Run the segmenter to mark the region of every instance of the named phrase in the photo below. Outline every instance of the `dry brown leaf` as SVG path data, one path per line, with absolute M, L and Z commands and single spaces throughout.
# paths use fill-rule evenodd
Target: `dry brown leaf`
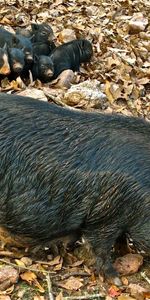
M 92 274 L 91 270 L 85 265 L 84 266 L 84 271 L 88 273 L 90 276 Z
M 105 299 L 106 300 L 113 300 L 113 298 L 111 296 L 107 295 Z
M 81 24 L 83 23 L 79 23 L 77 24 L 73 24 L 73 28 L 83 31 L 85 30 L 85 25 Z
M 38 281 L 36 278 L 33 282 L 35 286 L 36 286 L 40 293 L 44 293 L 45 291 L 45 290 Z
M 67 289 L 68 290 L 79 290 L 83 285 L 82 280 L 83 282 L 83 279 L 79 279 L 72 276 L 70 278 L 63 283 L 64 282 L 58 284 L 63 288 Z
M 30 271 L 26 271 L 28 272 L 25 272 L 20 275 L 21 279 L 27 282 L 31 285 L 32 284 L 36 286 L 41 293 L 44 293 L 45 291 L 38 281 L 37 278 L 36 274 Z
M 121 291 L 120 290 L 117 286 L 113 285 L 109 288 L 108 292 L 109 296 L 113 297 L 113 298 L 118 296 L 119 294 L 120 296 Z
M 112 103 L 113 103 L 115 99 L 114 99 L 112 94 L 110 90 L 111 86 L 112 85 L 110 81 L 107 80 L 105 84 L 105 93 L 107 97 L 107 98 L 111 104 Z
M 52 266 L 57 265 L 60 263 L 61 258 L 62 257 L 59 256 L 55 257 L 52 261 L 48 262 L 48 265 Z
M 23 289 L 19 289 L 16 296 L 19 297 L 16 299 L 20 300 L 23 299 L 24 293 L 25 295 L 25 290 Z
M 8 294 L 6 295 L 11 295 L 14 290 L 14 284 L 12 285 L 6 289 L 3 293 Z
M 135 300 L 135 298 L 128 296 L 130 295 L 123 294 L 119 296 L 118 299 L 119 300 Z
M 43 296 L 41 296 L 37 295 L 39 296 L 34 296 L 33 300 L 44 300 L 47 299 Z
M 76 35 L 74 30 L 72 29 L 64 29 L 59 33 L 58 38 L 59 42 L 61 43 L 65 43 L 70 41 L 76 39 Z
M 63 259 L 61 259 L 60 263 L 55 266 L 54 266 L 53 270 L 56 271 L 58 271 L 62 269 Z
M 21 274 L 20 275 L 21 279 L 29 283 L 30 284 L 32 284 L 37 277 L 36 274 L 30 271 L 26 271 L 28 272 L 25 272 Z
M 1 21 L 1 24 L 6 25 L 11 25 L 13 23 L 8 19 L 6 18 L 8 17 L 4 17 Z
M 20 85 L 21 84 L 16 81 L 18 80 L 12 80 L 10 83 L 10 88 L 15 91 L 20 91 L 21 90 Z
M 79 266 L 83 264 L 84 260 L 78 260 L 78 261 L 73 263 L 71 266 L 71 267 L 75 267 Z
M 144 294 L 145 294 L 149 291 L 138 284 L 134 284 L 130 283 L 129 286 L 131 296 L 135 297 L 137 300 L 141 298 L 144 298 Z
M 118 58 L 116 54 L 114 54 L 114 55 L 107 58 L 106 63 L 109 70 L 111 70 L 109 69 L 113 67 L 114 68 L 116 66 L 120 66 L 120 62 L 121 64 L 120 60 L 119 56 Z
M 19 260 L 25 264 L 25 266 L 31 266 L 32 264 L 32 259 L 28 257 L 23 257 Z
M 56 297 L 56 300 L 63 300 L 63 295 L 61 291 Z
M 110 89 L 109 90 L 114 100 L 114 101 L 121 97 L 121 89 L 123 88 L 118 85 L 120 84 L 113 83 L 110 85 Z
M 25 265 L 21 260 L 15 259 L 16 264 L 21 267 L 25 267 Z
M 121 277 L 122 284 L 126 286 L 128 286 L 129 282 L 127 278 L 123 276 L 124 277 Z

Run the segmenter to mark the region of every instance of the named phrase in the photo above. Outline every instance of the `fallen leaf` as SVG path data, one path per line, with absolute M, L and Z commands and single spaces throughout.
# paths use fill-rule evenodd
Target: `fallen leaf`
M 111 296 L 113 298 L 119 295 L 120 295 L 121 291 L 120 290 L 117 286 L 113 285 L 109 288 L 108 292 L 109 296 Z
M 70 41 L 76 39 L 76 35 L 74 30 L 72 29 L 71 29 L 65 28 L 67 29 L 62 29 L 64 30 L 60 32 L 58 36 L 58 40 L 62 43 L 65 43 Z
M 55 257 L 52 261 L 48 262 L 48 265 L 51 266 L 58 265 L 60 262 L 61 258 L 62 257 L 59 256 Z
M 63 295 L 61 291 L 56 297 L 56 299 L 54 300 L 63 300 Z
M 93 273 L 91 271 L 85 264 L 84 267 L 85 272 L 86 272 L 90 275 Z
M 61 259 L 60 263 L 55 266 L 54 265 L 53 271 L 58 271 L 62 269 L 63 259 Z
M 78 260 L 78 261 L 73 263 L 71 266 L 71 267 L 75 267 L 79 266 L 83 264 L 84 260 Z
M 138 284 L 134 284 L 130 283 L 128 287 L 129 287 L 131 296 L 135 297 L 137 300 L 145 297 L 144 296 L 144 295 L 149 292 L 149 291 Z
M 82 284 L 83 279 L 79 279 L 72 276 L 70 278 L 63 283 L 64 282 L 60 283 L 59 282 L 59 286 L 68 290 L 78 290 L 83 286 L 83 282 Z
M 119 300 L 134 300 L 136 299 L 129 296 L 130 295 L 123 294 L 119 296 L 118 299 Z
M 14 290 L 14 284 L 12 285 L 5 290 L 4 293 L 8 295 L 12 294 L 12 293 Z
M 20 275 L 21 279 L 29 283 L 29 284 L 33 283 L 36 278 L 37 278 L 36 274 L 30 271 L 26 271 L 28 272 L 25 272 L 21 274 Z
M 107 98 L 111 104 L 112 103 L 113 103 L 115 99 L 114 99 L 112 94 L 110 90 L 111 86 L 111 81 L 110 83 L 107 79 L 106 81 L 105 86 L 105 93 L 107 97 Z
M 32 264 L 32 259 L 28 257 L 23 257 L 19 260 L 24 263 L 25 266 L 31 266 Z
M 21 267 L 25 267 L 25 265 L 21 260 L 15 259 L 16 264 Z
M 122 284 L 126 286 L 129 284 L 128 279 L 127 278 L 123 276 L 124 277 L 121 277 Z
M 32 284 L 36 286 L 42 294 L 43 293 L 45 292 L 45 291 L 38 281 L 37 278 L 36 274 L 30 271 L 26 271 L 28 272 L 25 272 L 20 275 L 21 279 L 27 282 L 31 285 Z
M 45 290 L 38 281 L 36 278 L 33 282 L 34 284 L 38 289 L 40 293 L 44 293 L 45 291 Z

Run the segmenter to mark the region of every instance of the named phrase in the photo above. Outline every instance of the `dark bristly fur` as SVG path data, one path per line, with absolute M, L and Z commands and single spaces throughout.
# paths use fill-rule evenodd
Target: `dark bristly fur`
M 31 69 L 34 81 L 35 79 L 39 79 L 43 82 L 49 82 L 51 79 L 54 73 L 54 69 L 52 61 L 50 57 L 43 55 L 39 55 L 41 56 L 36 56 L 34 57 L 34 61 L 33 65 Z
M 91 244 L 96 255 L 99 268 L 108 276 L 116 276 L 110 260 L 111 249 L 118 237 L 126 233 L 130 235 L 136 246 L 150 254 L 150 124 L 140 119 L 115 115 L 107 115 L 72 111 L 50 104 L 24 97 L 0 94 L 0 203 L 1 207 L 0 214 L 0 224 L 14 234 L 22 235 L 32 238 L 37 244 L 48 242 L 55 238 L 80 231 Z
M 93 54 L 92 45 L 88 40 L 84 39 L 80 39 L 76 40 L 73 40 L 67 43 L 65 43 L 55 48 L 52 52 L 50 56 L 54 65 L 54 74 L 53 79 L 57 78 L 59 74 L 65 70 L 70 69 L 75 72 L 75 71 L 79 71 L 79 70 L 81 63 L 89 62 Z
M 34 55 L 38 55 L 36 56 L 43 55 L 49 55 L 56 46 L 55 45 L 53 41 L 54 37 L 54 34 L 52 29 L 49 25 L 45 23 L 39 24 L 33 24 L 35 23 L 31 24 L 31 30 L 29 30 L 22 28 L 18 28 L 17 31 L 19 34 L 29 38 L 32 42 L 33 50 Z
M 6 43 L 8 47 L 9 48 L 16 48 L 22 50 L 25 56 L 25 59 L 27 63 L 31 63 L 33 60 L 33 53 L 32 44 L 29 38 L 26 37 L 18 34 L 16 35 L 8 31 L 1 27 L 0 28 L 0 47 L 3 47 Z

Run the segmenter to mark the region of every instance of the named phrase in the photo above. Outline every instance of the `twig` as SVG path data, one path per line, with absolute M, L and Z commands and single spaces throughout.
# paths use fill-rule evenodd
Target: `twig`
M 150 284 L 150 280 L 145 273 L 146 272 L 141 272 L 141 276 Z
M 83 272 L 71 272 L 73 273 L 68 273 L 62 276 L 62 280 L 66 279 L 71 276 L 86 276 L 84 277 L 89 276 L 90 276 L 90 274 Z
M 52 285 L 51 283 L 49 274 L 52 273 L 50 274 L 54 274 L 57 272 L 52 272 L 44 270 L 38 270 L 33 268 L 22 266 L 18 266 L 17 264 L 6 261 L 4 259 L 0 259 L 0 262 L 2 262 L 12 266 L 19 269 L 23 269 L 28 270 L 34 272 L 39 272 L 44 274 L 46 278 L 48 288 L 48 292 L 49 300 L 54 300 L 53 293 L 52 295 L 51 288 L 52 290 Z
M 49 274 L 46 274 L 46 279 L 47 283 L 48 291 L 49 300 L 54 300 L 54 297 L 52 293 L 52 286 Z
M 79 296 L 73 296 L 67 297 L 63 297 L 63 300 L 82 300 L 86 299 L 84 300 L 91 299 L 95 299 L 96 298 L 100 300 L 105 299 L 105 297 L 101 294 L 90 294 L 92 295 L 88 294 L 87 295 Z
M 51 262 L 42 261 L 38 260 L 37 260 L 34 262 L 40 264 L 44 265 L 53 266 L 51 263 Z
M 19 269 L 23 269 L 35 272 L 37 272 L 45 274 L 56 274 L 56 272 L 52 272 L 44 270 L 40 270 L 24 266 L 20 266 L 14 263 L 9 262 L 4 260 L 5 259 L 0 259 L 0 262 L 7 264 Z

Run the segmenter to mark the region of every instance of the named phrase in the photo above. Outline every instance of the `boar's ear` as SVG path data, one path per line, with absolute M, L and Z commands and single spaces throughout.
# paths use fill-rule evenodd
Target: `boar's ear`
M 34 23 L 32 23 L 31 26 L 32 31 L 34 32 L 38 30 L 38 24 Z

